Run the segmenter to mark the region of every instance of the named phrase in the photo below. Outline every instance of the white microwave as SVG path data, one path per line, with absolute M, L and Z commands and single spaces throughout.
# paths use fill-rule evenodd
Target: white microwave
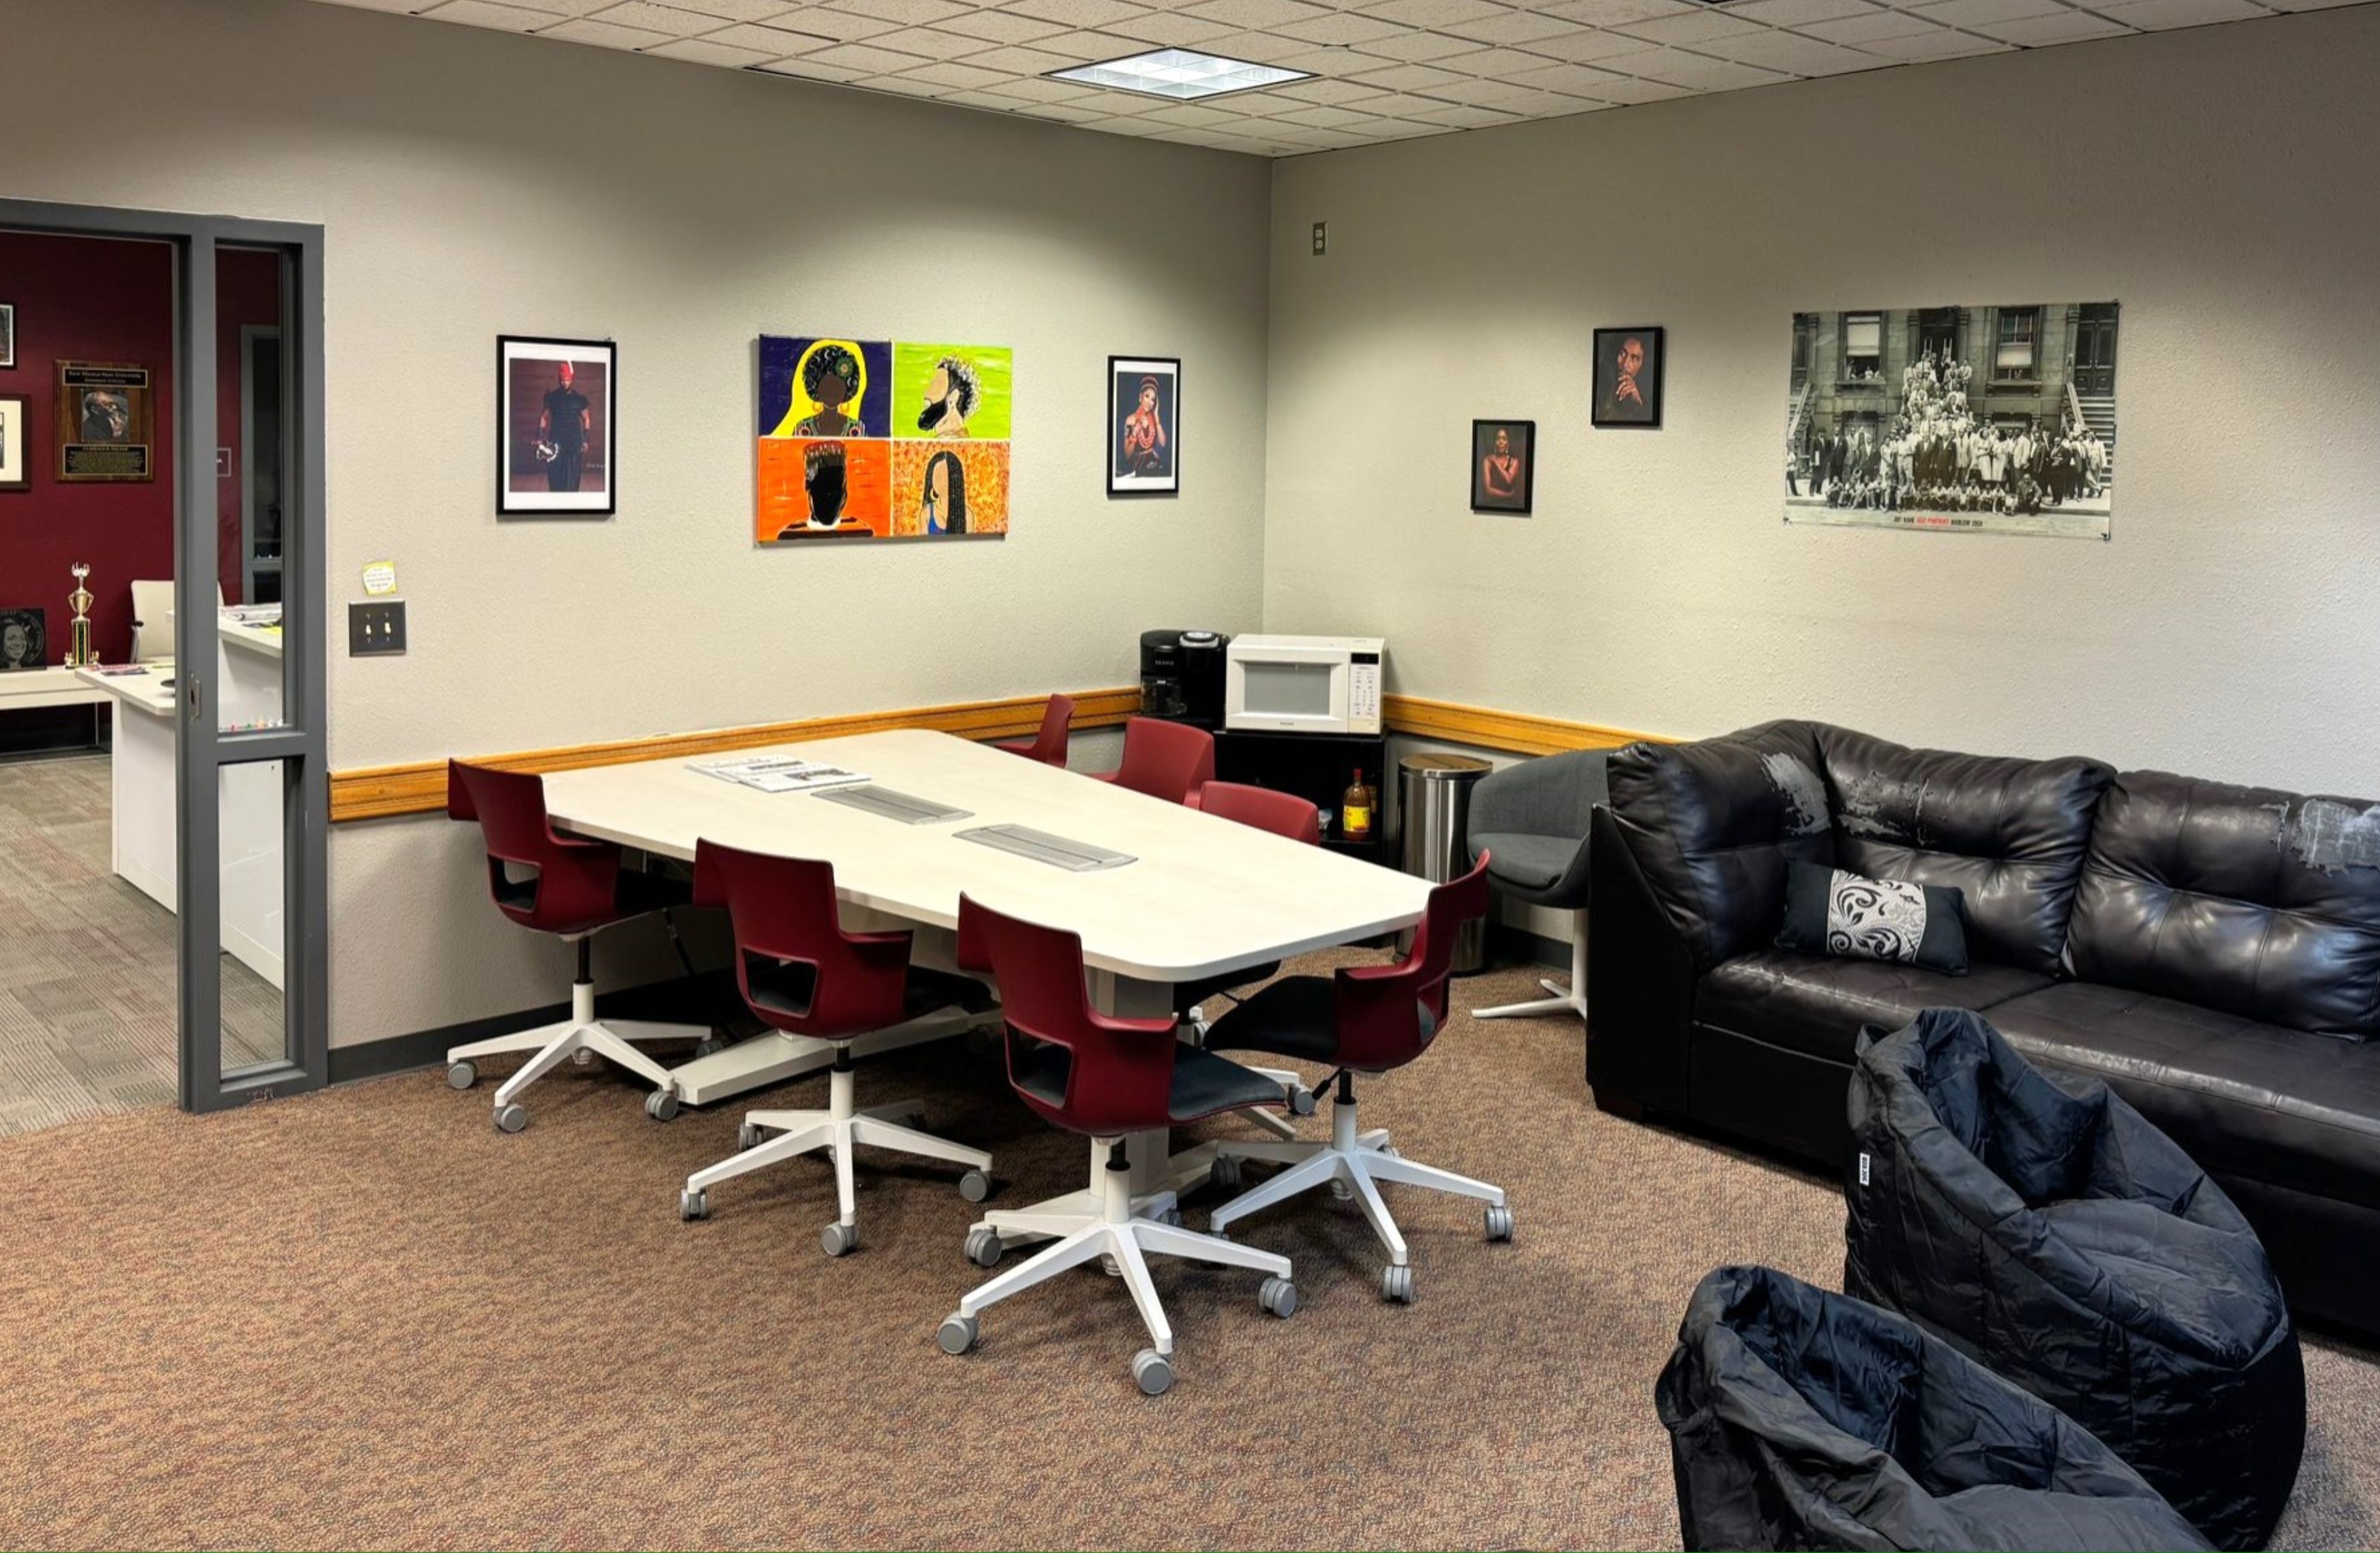
M 1384 642 L 1382 638 L 1245 635 L 1232 638 L 1227 650 L 1223 725 L 1230 730 L 1367 734 L 1380 734 Z

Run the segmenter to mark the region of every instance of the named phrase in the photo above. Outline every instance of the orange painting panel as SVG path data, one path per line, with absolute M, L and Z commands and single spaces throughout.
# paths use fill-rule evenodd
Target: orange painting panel
M 965 494 L 964 535 L 1004 534 L 1008 528 L 1008 490 L 1011 443 L 1002 441 L 904 439 L 892 443 L 891 532 L 897 537 L 928 537 L 925 498 L 929 467 L 938 456 L 951 455 L 963 469 L 959 484 Z M 935 485 L 941 503 L 934 516 L 949 537 L 952 517 L 951 481 L 945 470 Z
M 889 443 L 881 440 L 831 440 L 769 437 L 759 439 L 756 541 L 767 544 L 797 540 L 882 536 L 892 532 L 892 479 Z M 807 484 L 812 447 L 842 449 L 844 490 L 840 524 L 832 528 L 811 527 L 813 500 Z

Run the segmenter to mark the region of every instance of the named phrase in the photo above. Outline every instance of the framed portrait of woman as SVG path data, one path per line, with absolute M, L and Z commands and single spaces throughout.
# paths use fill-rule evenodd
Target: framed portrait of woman
M 1532 512 L 1535 421 L 1531 420 L 1481 419 L 1473 421 L 1470 473 L 1471 510 L 1476 513 L 1528 515 Z
M 1171 495 L 1180 491 L 1180 359 L 1111 356 L 1108 358 L 1107 492 L 1110 496 Z

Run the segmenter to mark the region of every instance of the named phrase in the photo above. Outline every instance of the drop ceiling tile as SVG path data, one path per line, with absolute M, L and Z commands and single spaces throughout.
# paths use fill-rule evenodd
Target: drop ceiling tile
M 1384 118 L 1407 118 L 1448 104 L 1439 99 L 1402 93 L 1385 93 L 1351 105 L 1359 111 Z
M 1440 30 L 1452 35 L 1497 44 L 1527 45 L 1537 41 L 1572 35 L 1588 30 L 1575 22 L 1558 18 L 1518 11 L 1447 25 Z
M 1876 10 L 1869 14 L 1814 23 L 1796 28 L 1799 32 L 1826 41 L 1865 48 L 1879 40 L 1925 34 L 1937 30 L 1936 25 L 1920 18 L 1891 10 Z
M 978 67 L 971 64 L 941 61 L 899 72 L 905 79 L 928 82 L 947 90 L 981 90 L 1014 78 L 1004 72 Z
M 1449 84 L 1471 79 L 1454 72 L 1426 65 L 1412 64 L 1390 67 L 1376 70 L 1351 73 L 1346 79 L 1368 82 L 1386 90 L 1405 91 L 1425 90 L 1433 86 Z
M 1278 64 L 1291 57 L 1314 53 L 1318 46 L 1308 41 L 1257 30 L 1242 30 L 1215 38 L 1198 45 L 1200 51 L 1230 58 L 1266 64 Z
M 1085 122 L 1085 127 L 1104 132 L 1130 135 L 1141 138 L 1147 138 L 1161 132 L 1166 127 L 1143 118 L 1127 115 L 1117 115 Z
M 1200 0 L 1195 4 L 1172 8 L 1179 13 L 1197 18 L 1224 22 L 1244 30 L 1268 30 L 1285 22 L 1310 21 L 1331 14 L 1325 8 L 1298 0 Z
M 1143 13 L 1143 7 L 1115 0 L 1009 0 L 1002 8 L 1013 13 L 1062 23 L 1075 29 L 1095 29 L 1131 19 Z
M 929 63 L 924 57 L 886 48 L 871 42 L 839 44 L 802 55 L 803 60 L 875 74 L 892 74 Z
M 1462 128 L 1491 127 L 1523 122 L 1519 115 L 1478 106 L 1458 104 L 1442 107 L 1418 116 L 1418 121 Z
M 820 65 L 808 60 L 795 58 L 750 67 L 754 72 L 831 84 L 846 84 L 864 78 L 868 72 L 848 68 Z
M 1070 67 L 1078 62 L 1070 56 L 1027 46 L 1010 46 L 985 48 L 978 40 L 977 46 L 980 52 L 962 56 L 972 66 L 1012 75 L 1041 76 L 1055 70 Z
M 1876 8 L 1865 0 L 1743 0 L 1728 7 L 1738 18 L 1775 27 L 1797 27 L 1814 22 L 1869 14 Z
M 1718 12 L 1706 10 L 1693 15 L 1658 18 L 1630 23 L 1618 29 L 1626 34 L 1664 45 L 1689 45 L 1708 40 L 1755 30 L 1758 24 Z
M 1622 105 L 1632 105 L 1697 94 L 1694 88 L 1649 79 L 1630 79 L 1601 90 L 1599 95 L 1607 101 Z
M 1360 70 L 1378 67 L 1384 62 L 1348 49 L 1317 47 L 1303 53 L 1283 55 L 1268 62 L 1281 67 L 1323 77 L 1342 78 Z
M 1320 105 L 1304 107 L 1295 112 L 1271 115 L 1269 121 L 1329 128 L 1371 122 L 1377 115 L 1338 107 Z
M 1513 74 L 1509 79 L 1512 83 L 1536 91 L 1561 92 L 1592 98 L 1597 95 L 1600 88 L 1629 79 L 1616 72 L 1575 64 L 1555 64 Z
M 1912 13 L 1947 26 L 1969 28 L 2067 11 L 2060 0 L 1928 0 L 1909 6 Z
M 702 42 L 754 50 L 771 59 L 807 53 L 831 44 L 831 40 L 757 24 L 730 24 L 703 35 Z
M 2022 47 L 2034 47 L 2101 37 L 2121 35 L 2131 30 L 2122 25 L 2085 12 L 2070 10 L 2008 22 L 1981 25 L 1975 30 Z
M 1588 100 L 1564 93 L 1532 91 L 1488 105 L 1505 112 L 1515 114 L 1524 118 L 1546 118 L 1566 116 L 1578 113 L 1592 111 L 1609 105 L 1598 100 Z
M 2159 30 L 2250 18 L 2269 14 L 2264 7 L 2245 0 L 2119 0 L 2092 7 L 2101 15 L 2134 29 Z
M 2278 11 L 2290 12 L 2331 8 L 2343 6 L 2366 3 L 2366 0 L 2264 0 L 2265 4 Z
M 1542 56 L 1512 48 L 1487 48 L 1462 55 L 1444 57 L 1432 63 L 1434 67 L 1487 80 L 1500 80 L 1521 71 L 1540 68 L 1553 62 Z
M 1704 7 L 1682 0 L 1560 0 L 1557 3 L 1532 7 L 1546 14 L 1591 27 L 1614 28 L 1656 18 L 1700 14 Z
M 1095 121 L 1106 116 L 1099 112 L 1067 103 L 1037 103 L 1028 105 L 1012 102 L 1007 104 L 1008 109 L 1032 117 L 1070 124 L 1081 124 Z
M 1062 24 L 998 11 L 978 10 L 952 18 L 939 25 L 941 30 L 978 38 L 993 43 L 1017 44 L 1066 30 Z
M 1655 55 L 1631 57 L 1624 68 L 1633 76 L 1706 91 L 1729 90 L 1768 84 L 1786 78 L 1776 72 L 1667 48 Z
M 794 0 L 665 0 L 675 8 L 715 18 L 721 20 L 750 23 L 772 21 L 804 7 Z
M 1531 53 L 1574 63 L 1594 63 L 1650 50 L 1658 45 L 1621 33 L 1588 29 L 1574 36 L 1568 35 L 1534 42 L 1528 48 Z
M 1199 103 L 1181 103 L 1156 107 L 1140 115 L 1170 126 L 1194 127 L 1206 127 L 1245 120 L 1246 115 Z
M 1150 41 L 1130 34 L 1085 30 L 1057 34 L 1037 41 L 1036 48 L 1066 55 L 1075 63 L 1099 63 L 1148 52 Z
M 1355 46 L 1355 53 L 1386 60 L 1412 63 L 1424 62 L 1473 51 L 1478 46 L 1473 41 L 1454 38 L 1441 33 L 1408 30 L 1396 35 Z
M 928 99 L 941 99 L 954 89 L 945 85 L 896 76 L 869 76 L 851 83 L 867 90 Z
M 643 0 L 625 0 L 620 4 L 589 14 L 589 18 L 613 25 L 631 26 L 677 38 L 692 36 L 715 30 L 723 24 L 722 19 Z M 426 13 L 435 18 L 437 11 Z
M 1534 89 L 1500 80 L 1464 79 L 1441 87 L 1431 88 L 1425 95 L 1449 103 L 1474 105 L 1495 104 L 1510 99 L 1531 95 Z
M 1406 30 L 1385 19 L 1346 12 L 1331 12 L 1311 19 L 1289 22 L 1271 29 L 1279 34 L 1314 43 L 1339 45 L 1354 45 L 1405 34 Z
M 1380 95 L 1378 89 L 1360 83 L 1325 78 L 1286 84 L 1272 90 L 1266 95 L 1311 103 L 1338 105 Z
M 575 18 L 541 30 L 539 36 L 623 50 L 636 50 L 672 41 L 671 35 L 641 28 L 620 26 L 598 20 Z M 418 4 L 419 0 L 402 0 L 406 4 Z M 335 0 L 343 5 L 350 0 Z
M 1882 39 L 1861 45 L 1863 50 L 1901 62 L 1944 59 L 2006 51 L 2011 46 L 1990 38 L 1944 29 L 1929 33 Z
M 915 52 L 935 59 L 946 60 L 966 58 L 972 63 L 982 63 L 978 56 L 1004 50 L 980 38 L 951 31 L 943 27 L 908 28 L 873 40 L 883 45 L 893 45 L 905 52 Z M 1007 69 L 1008 66 L 987 66 L 993 68 Z
M 823 6 L 808 6 L 772 20 L 772 26 L 852 43 L 899 30 L 898 23 Z
M 1711 41 L 1698 47 L 1733 62 L 1787 72 L 1800 77 L 1816 77 L 1879 67 L 1890 62 L 1862 51 L 1791 32 L 1771 30 Z
M 424 0 L 324 0 L 325 3 L 358 9 L 383 12 L 412 13 L 421 8 Z
M 495 30 L 528 32 L 556 24 L 565 18 L 559 13 L 495 3 L 491 0 L 449 0 L 446 4 L 438 6 L 435 13 L 437 19 Z
M 1443 28 L 1455 23 L 1474 21 L 1504 13 L 1504 8 L 1487 0 L 1378 0 L 1363 8 L 1367 14 L 1417 28 Z
M 681 39 L 656 45 L 643 51 L 648 55 L 708 65 L 739 68 L 771 62 L 783 55 L 773 55 L 765 52 L 714 43 L 705 39 Z
M 827 7 L 873 18 L 891 21 L 908 27 L 929 25 L 971 12 L 975 6 L 948 0 L 827 0 Z

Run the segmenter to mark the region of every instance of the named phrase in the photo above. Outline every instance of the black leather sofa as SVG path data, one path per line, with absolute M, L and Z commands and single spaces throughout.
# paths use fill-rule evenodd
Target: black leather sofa
M 2074 758 L 2032 760 L 1913 749 L 1830 724 L 1780 721 L 1695 744 L 1633 746 L 1611 758 L 1609 804 L 1592 817 L 1587 1076 L 1600 1108 L 1629 1117 L 1685 1121 L 1840 1168 L 1847 1163 L 1846 1098 L 1854 1037 L 1864 1024 L 1897 1028 L 1930 1005 L 1977 1010 L 2036 1063 L 2102 1078 L 2213 1173 L 2259 1231 L 2293 1307 L 2374 1338 L 2380 1331 L 2380 805 L 2219 783 Z M 1802 954 L 1776 948 L 1789 859 L 1964 891 L 1971 974 L 1954 978 L 1911 965 Z

